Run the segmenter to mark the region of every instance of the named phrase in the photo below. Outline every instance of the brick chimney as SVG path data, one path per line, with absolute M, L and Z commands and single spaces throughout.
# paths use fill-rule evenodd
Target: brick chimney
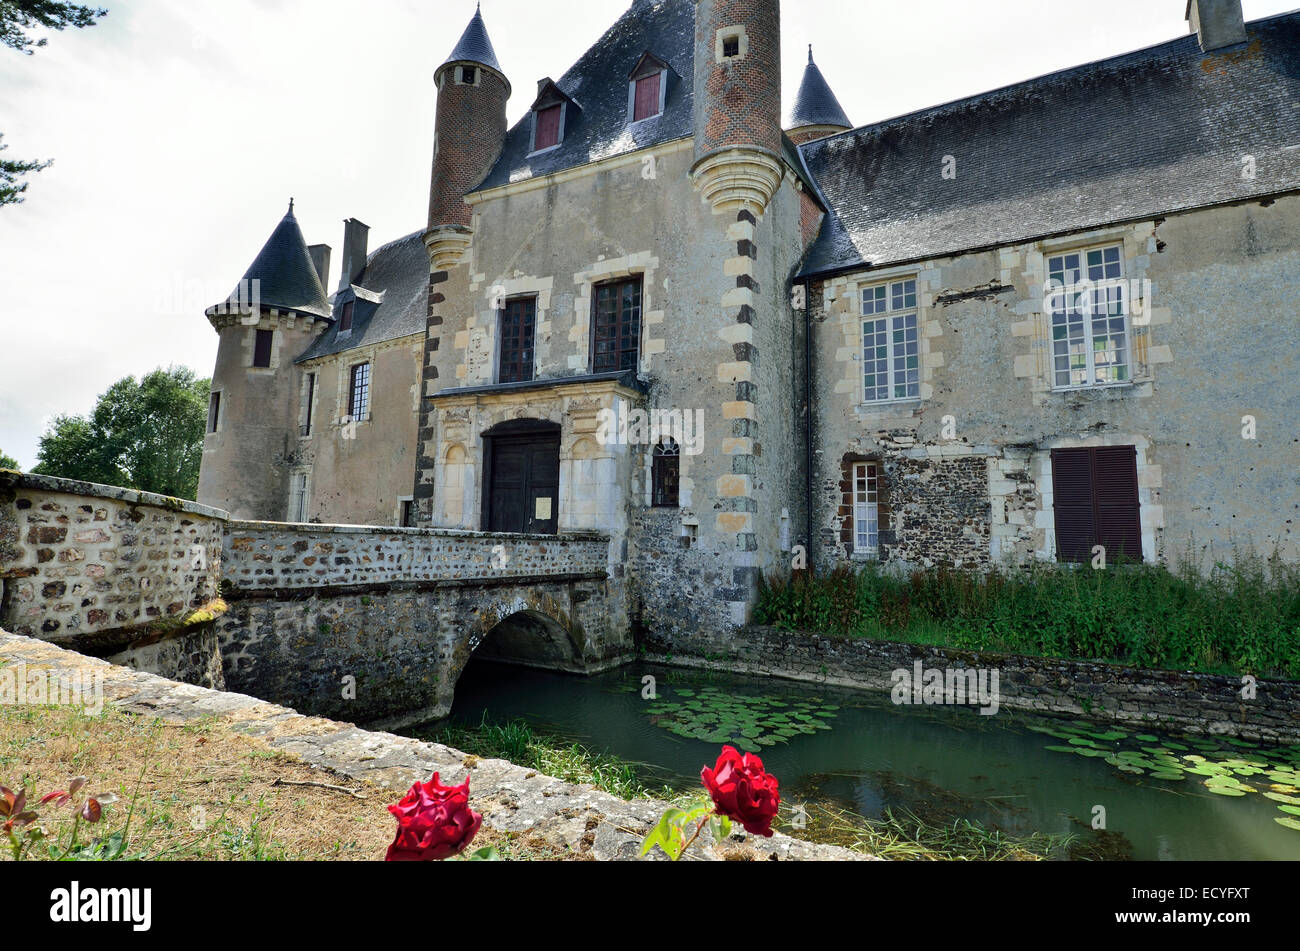
M 1243 43 L 1247 40 L 1241 0 L 1188 0 L 1186 15 L 1191 32 L 1197 35 L 1202 51 L 1207 52 Z
M 330 246 L 322 244 L 310 246 L 308 250 L 311 260 L 320 280 L 322 288 L 327 288 L 331 261 L 332 250 Z
M 355 218 L 345 219 L 345 230 L 339 291 L 345 290 L 357 280 L 366 266 L 368 250 L 368 235 L 369 227 Z

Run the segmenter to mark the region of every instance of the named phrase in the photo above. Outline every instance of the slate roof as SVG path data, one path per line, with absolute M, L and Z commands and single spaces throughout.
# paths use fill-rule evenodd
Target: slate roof
M 532 117 L 528 114 L 508 132 L 501 156 L 477 191 L 533 178 L 693 135 L 694 4 L 680 0 L 636 0 L 623 16 L 555 84 L 582 107 L 571 111 L 561 146 L 530 158 Z M 671 66 L 663 114 L 630 126 L 628 119 L 628 74 L 647 50 Z
M 487 32 L 480 10 L 477 10 L 449 57 L 442 65 L 455 62 L 472 62 L 484 65 L 504 75 Z
M 848 118 L 837 98 L 814 61 L 810 44 L 807 65 L 786 127 L 793 129 L 808 126 L 825 125 L 851 128 L 853 124 Z
M 262 305 L 326 318 L 330 316 L 329 300 L 313 263 L 291 203 L 288 212 L 274 230 L 237 287 L 226 301 L 227 306 L 241 304 L 241 287 L 252 287 L 251 281 L 260 281 L 260 301 Z
M 314 341 L 296 362 L 301 362 L 414 334 L 423 334 L 426 328 L 429 263 L 420 230 L 377 249 L 369 256 L 365 268 L 355 284 L 360 290 L 355 293 L 349 288 L 336 294 L 333 303 L 334 324 Z M 350 333 L 340 336 L 338 322 L 343 304 L 354 299 L 353 321 Z
M 805 260 L 801 276 L 918 260 L 1300 189 L 1300 21 L 1300 11 L 1248 23 L 1248 44 L 1204 55 L 1194 35 L 805 144 L 799 148 L 832 211 Z M 945 180 L 939 173 L 948 154 L 957 159 L 956 180 Z M 1244 154 L 1256 157 L 1256 178 L 1242 178 Z

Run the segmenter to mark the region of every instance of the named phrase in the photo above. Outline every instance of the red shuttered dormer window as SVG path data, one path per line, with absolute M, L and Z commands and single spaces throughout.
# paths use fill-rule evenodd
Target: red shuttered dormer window
M 534 151 L 538 151 L 556 146 L 560 141 L 561 121 L 563 105 L 555 105 L 537 111 L 535 120 L 536 124 L 535 131 Z
M 634 122 L 653 117 L 660 113 L 660 107 L 662 72 L 653 74 L 636 80 L 635 85 L 633 118 Z

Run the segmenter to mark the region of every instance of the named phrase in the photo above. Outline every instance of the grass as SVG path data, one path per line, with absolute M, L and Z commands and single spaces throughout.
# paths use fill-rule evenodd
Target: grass
M 1159 565 L 1128 565 L 1103 569 L 1039 563 L 1022 568 L 976 572 L 941 568 L 900 575 L 873 564 L 854 572 L 843 568 L 820 578 L 801 571 L 790 578 L 764 579 L 755 621 L 785 629 L 976 650 L 990 650 L 1037 656 L 1100 660 L 1158 669 L 1179 669 L 1300 679 L 1300 566 L 1240 554 L 1233 565 L 1217 564 L 1205 574 L 1190 560 L 1174 571 Z
M 493 724 L 485 713 L 480 725 L 474 728 L 446 725 L 419 738 L 453 747 L 479 757 L 503 759 L 569 783 L 588 784 L 623 799 L 672 798 L 679 792 L 666 784 L 656 788 L 646 784 L 645 778 L 655 772 L 653 767 L 624 760 L 557 737 L 537 733 L 522 719 Z
M 856 851 L 895 861 L 1039 861 L 1069 858 L 1075 837 L 1037 833 L 1024 836 L 1012 836 L 960 817 L 943 824 L 923 819 L 907 811 L 886 810 L 884 819 L 869 819 L 828 804 L 813 803 L 806 806 L 805 830 L 790 829 L 787 819 L 782 829 L 792 835 L 838 845 Z
M 108 708 L 96 717 L 67 706 L 0 706 L 0 783 L 12 789 L 25 788 L 52 842 L 68 843 L 73 812 L 34 804 L 42 794 L 67 788 L 71 776 L 88 776 L 87 793 L 114 793 L 118 798 L 98 825 L 79 824 L 77 842 L 83 845 L 124 833 L 123 859 L 239 861 L 381 860 L 396 828 L 387 807 L 406 791 L 358 782 L 309 765 L 232 730 L 213 717 L 177 725 Z M 484 826 L 475 840 L 475 847 L 494 845 L 507 860 L 569 858 L 565 850 L 529 836 L 497 832 Z M 361 800 L 338 790 L 298 783 L 326 784 L 358 792 Z M 37 859 L 50 857 L 39 844 L 28 855 Z M 10 860 L 8 847 L 2 847 L 0 861 Z

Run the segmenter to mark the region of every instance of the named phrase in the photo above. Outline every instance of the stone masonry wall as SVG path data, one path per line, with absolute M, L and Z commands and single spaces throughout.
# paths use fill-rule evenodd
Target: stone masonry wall
M 162 496 L 53 478 L 0 470 L 0 624 L 12 632 L 57 643 L 85 653 L 101 655 L 125 648 L 151 626 L 180 622 L 218 596 L 225 512 Z
M 688 666 L 710 666 L 751 674 L 878 691 L 891 691 L 893 670 L 908 669 L 920 660 L 926 668 L 997 669 L 1001 707 L 1139 723 L 1186 732 L 1220 734 L 1288 743 L 1300 742 L 1300 682 L 1258 680 L 1255 700 L 1241 699 L 1241 678 L 1186 672 L 1148 670 L 1104 663 L 981 652 L 793 632 L 757 626 L 746 629 L 740 639 L 724 639 L 700 633 L 693 637 L 650 638 L 640 646 L 653 654 L 672 654 L 672 663 Z
M 402 583 L 450 581 L 468 578 L 544 578 L 605 574 L 608 538 L 594 533 L 552 537 L 355 526 L 304 526 L 275 523 L 233 521 L 226 536 L 223 577 L 228 587 L 238 592 Z

